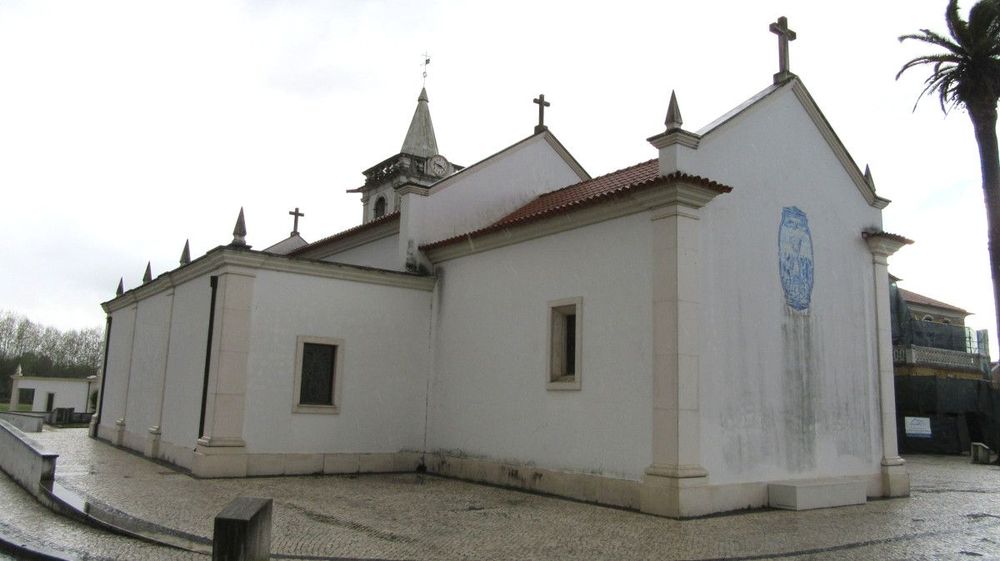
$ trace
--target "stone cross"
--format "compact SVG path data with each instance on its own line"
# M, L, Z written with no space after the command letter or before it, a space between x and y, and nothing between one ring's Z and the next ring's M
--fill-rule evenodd
M304 213L299 213L299 207L295 207L294 211L289 211L288 214L294 217L293 229L290 235L294 236L298 234L298 223L299 217L305 217Z
M540 94L538 97L533 100L534 103L539 105L539 113L538 124L534 129L536 134L548 129L544 124L544 108L550 106L550 102L545 101L544 94Z
M789 69L789 53L788 42L796 39L796 33L788 28L787 18L781 15L776 22L770 24L769 31L779 36L779 72L774 75L774 83L777 84L782 82L793 76Z

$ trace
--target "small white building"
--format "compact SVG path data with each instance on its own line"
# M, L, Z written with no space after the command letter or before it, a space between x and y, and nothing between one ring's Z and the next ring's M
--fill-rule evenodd
M90 394L96 390L96 376L91 376L87 378L74 378L31 376L24 376L19 365L15 374L11 376L12 382L9 411L17 411L22 403L18 397L22 390L30 390L31 399L23 404L31 404L31 412L49 412L56 408L72 408L77 412L90 412Z
M676 102L672 99L664 128L649 139L653 147L636 165L593 179L541 121L533 134L464 169L448 161L438 150L424 90L400 152L363 172L362 225L307 245L299 237L256 252L245 245L242 220L232 242L103 303L109 317L107 365L95 435L208 477L402 471L418 469L682 518L776 503L774 492L790 482L804 493L846 489L860 498L908 495L909 481L896 447L886 258L909 240L883 232L881 210L889 202L876 195L872 177L858 168L799 78L783 69L766 88L695 133L684 128ZM821 507L844 503L831 497Z

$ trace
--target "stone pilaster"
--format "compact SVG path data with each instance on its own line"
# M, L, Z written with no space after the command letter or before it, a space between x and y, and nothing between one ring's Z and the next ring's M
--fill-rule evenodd
M126 376L121 399L123 405L122 416L114 421L113 443L117 446L123 446L125 441L125 435L129 402L128 397L132 371L135 345L135 335L137 330L138 312L138 305L134 303L129 307L132 317L129 337L128 356L124 364L127 364Z
M881 463L883 497L897 497L908 496L910 490L909 477L904 466L905 462L898 454L892 347L891 321L887 259L900 248L913 242L903 237L883 232L864 233L864 238L868 245L873 257L873 273L875 294L876 334L881 424L881 440L883 452Z
M699 397L701 304L700 209L720 192L696 185L679 183L666 188L673 190L672 202L652 210L653 246L653 381L652 465L647 468L640 489L640 507L642 511L672 517L697 516L711 511L707 471L701 464L701 442Z
M209 383L206 404L204 432L197 442L192 469L194 475L204 477L241 477L246 475L246 452L243 430L245 409L247 366L252 319L252 309L255 275L253 270L230 266L219 274L212 348L209 370Z

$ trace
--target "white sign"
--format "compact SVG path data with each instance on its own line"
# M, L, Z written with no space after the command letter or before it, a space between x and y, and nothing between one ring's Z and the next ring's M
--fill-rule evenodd
M918 438L931 438L932 436L930 418L926 417L904 417L904 427L906 436Z

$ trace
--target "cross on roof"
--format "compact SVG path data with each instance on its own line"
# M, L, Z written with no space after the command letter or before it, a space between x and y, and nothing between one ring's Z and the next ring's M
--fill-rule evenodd
M769 30L777 35L779 39L779 72L773 76L776 84L784 81L793 76L789 69L789 53L788 42L796 39L796 33L788 28L787 18L781 15L776 22L770 24Z
M545 101L544 94L539 94L538 98L533 99L533 103L534 103L539 105L539 113L538 124L535 128L535 132L536 134L548 129L544 124L544 108L550 106L550 102Z
M306 215L303 213L299 212L299 207L295 207L294 211L289 211L288 215L293 215L294 219L293 229L290 235L294 236L298 234L298 224L299 218Z
M794 76L789 69L789 53L788 42L796 39L796 33L788 28L787 18L781 15L776 22L770 24L769 31L779 36L779 72L774 75L774 83L778 84Z

